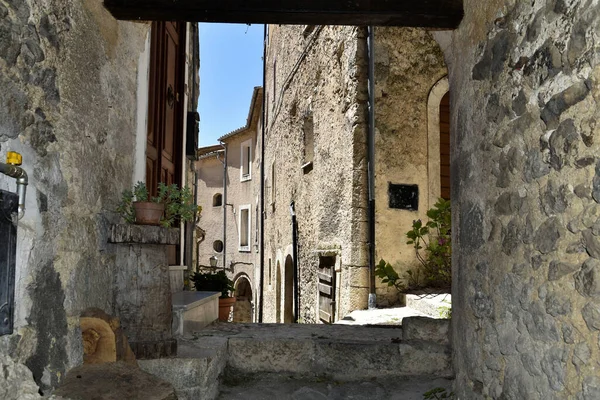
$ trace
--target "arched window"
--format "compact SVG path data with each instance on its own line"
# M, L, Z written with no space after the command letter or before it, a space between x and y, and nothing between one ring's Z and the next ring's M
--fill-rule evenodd
M213 207L217 207L222 206L222 194L220 193L216 193L213 197Z

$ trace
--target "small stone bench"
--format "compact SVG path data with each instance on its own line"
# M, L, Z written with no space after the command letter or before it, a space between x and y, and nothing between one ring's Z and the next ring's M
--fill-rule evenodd
M219 311L218 300L221 293L217 292L187 291L183 291L172 294L173 310L173 316L172 331L173 335L177 337L188 336L217 320Z

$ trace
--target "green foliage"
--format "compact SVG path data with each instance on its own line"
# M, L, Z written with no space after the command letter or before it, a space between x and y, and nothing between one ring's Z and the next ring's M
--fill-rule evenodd
M210 291L221 292L220 298L229 298L229 293L235 291L233 281L228 278L226 272L220 269L217 273L209 272L204 273L196 272L191 276L191 278L197 291Z
M201 213L201 207L197 206L193 203L193 195L191 189L187 187L185 187L180 190L176 184L166 185L162 182L158 184L158 196L152 200L165 203L165 213L161 221L161 225L165 227L169 227L173 225L178 218L182 221L187 222L194 221L195 213Z
M122 215L126 222L131 223L135 223L135 213L133 203L149 201L165 204L165 212L160 222L162 226L167 227L173 226L177 219L186 222L190 222L194 220L196 214L200 214L202 207L194 205L193 198L193 194L190 188L186 187L180 189L176 184L168 185L161 183L158 184L158 195L150 199L148 190L144 182L138 181L132 190L125 190L122 194L121 202L118 206L116 211Z
M421 220L413 221L413 227L406 235L408 239L407 244L412 244L415 250L417 258L421 265L420 270L423 280L420 285L427 287L433 287L446 288L450 286L451 282L451 257L452 253L451 240L451 212L450 201L439 198L433 208L427 211L428 221L424 226Z
M443 300L444 303L449 304L447 305L439 306L437 309L440 318L446 319L450 319L451 317L452 311L451 304L448 300Z
M450 399L454 399L455 397L454 392L447 392L447 389L439 387L428 391L427 392L423 394L423 399L426 400L435 400Z
M406 235L408 239L407 244L413 245L418 260L420 264L418 268L408 270L404 277L400 277L391 265L383 260L376 267L375 273L382 281L402 292L409 290L415 290L426 287L433 288L449 288L451 284L451 215L450 201L439 198L433 208L427 211L429 221L425 224L420 220L413 221L412 229Z

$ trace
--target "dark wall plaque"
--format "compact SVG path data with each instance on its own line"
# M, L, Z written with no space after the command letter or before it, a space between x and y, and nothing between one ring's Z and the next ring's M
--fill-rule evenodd
M16 237L17 233L15 225L12 223L11 214L17 212L18 202L18 197L16 194L0 190L0 335L12 334L13 330L14 314L15 261L16 253Z
M413 185L395 184L389 183L388 196L389 194L389 208L416 211L418 210L419 194L418 185Z

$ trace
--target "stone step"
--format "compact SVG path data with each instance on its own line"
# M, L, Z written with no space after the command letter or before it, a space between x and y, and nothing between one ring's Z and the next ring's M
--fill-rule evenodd
M219 337L227 338L227 368L245 374L270 373L287 373L298 377L309 376L319 376L345 380L352 379L356 380L376 378L385 376L394 377L417 376L452 377L450 348L447 341L440 340L439 335L444 333L444 329L437 325L427 327L428 336L421 337L416 334L404 338L402 328L396 327L284 324L230 324L218 323L198 333L198 341ZM412 332L419 332L418 327L424 324L414 320ZM436 324L446 324L447 333L447 321L442 321Z
M359 400L422 400L424 393L435 388L444 388L450 394L453 380L440 378L434 379L426 377L415 377L404 379L385 379L352 381L318 380L299 380L280 374L265 374L254 376L233 375L229 373L220 386L219 400L244 400L248 399L261 400L342 400L350 399Z
M139 360L138 363L141 369L170 383L174 387L178 400L211 400L217 397L219 390L219 379L225 369L227 357L227 340L222 338L208 338L200 342L192 342L180 339L178 346L178 356L174 358L166 358L150 360Z
M417 311L433 318L447 317L446 314L451 306L451 294L425 295L427 296L422 295L408 294L406 297L406 307Z

